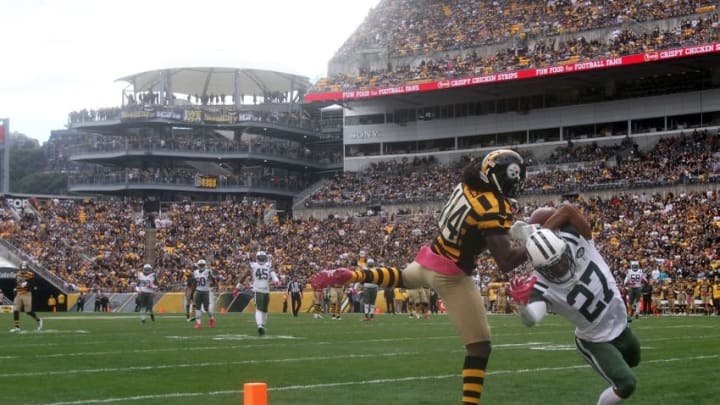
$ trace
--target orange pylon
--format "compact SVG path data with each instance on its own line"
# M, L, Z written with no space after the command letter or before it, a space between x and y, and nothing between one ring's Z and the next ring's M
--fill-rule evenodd
M243 389L243 405L267 405L268 396L267 393L267 383L256 382L254 383L245 383Z

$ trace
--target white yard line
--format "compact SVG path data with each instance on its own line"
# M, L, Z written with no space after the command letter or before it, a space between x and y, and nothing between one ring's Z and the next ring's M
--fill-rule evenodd
M171 393L125 397L44 403L39 405L74 405L97 404L176 398L201 397L227 395L241 395L243 390L224 390L226 391ZM322 388L328 388L346 386L354 386L372 384L382 384L412 381L435 380L453 378L459 378L459 374L447 374L445 375L404 377L400 378L342 382L321 384L284 386L280 387L269 387L267 391L298 391ZM489 375L538 373L569 370L589 367L586 364L569 366L526 369L513 369L489 371ZM703 361L720 358L720 354L713 354L679 358L673 358L644 361L643 364L670 363L692 361ZM185 367L195 367L199 364L186 364L188 365L135 367L122 369L126 370L143 370L156 368ZM229 365L253 362L254 363L266 363L270 361L258 361L219 363L205 363L209 365ZM286 359L277 361L305 361L308 359ZM323 358L313 357L320 359L335 359L341 357L327 357ZM397 353L392 355L418 354L416 353ZM347 357L370 357L368 356L352 355ZM67 371L57 373L58 374L67 374ZM36 375L35 373L21 375ZM55 373L48 373L44 375Z

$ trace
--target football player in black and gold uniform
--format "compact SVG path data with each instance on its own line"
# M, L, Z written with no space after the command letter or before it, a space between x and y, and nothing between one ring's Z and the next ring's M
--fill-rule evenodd
M525 262L527 257L525 247L521 246L513 247L509 233L513 220L512 199L518 195L525 177L525 167L523 159L517 152L507 149L500 149L490 152L483 160L470 162L463 170L461 181L455 188L440 215L436 237L429 246L424 246L411 264L402 270L392 267L383 267L352 271L344 268L318 272L311 282L316 289L333 284L347 284L357 282L371 282L383 286L394 286L406 288L432 287L443 301L449 316L465 345L466 351L462 374L463 378L462 404L478 404L482 393L486 368L491 350L490 335L486 311L480 291L473 281L471 275L476 266L476 257L487 249L502 272L508 272Z
M34 273L28 268L27 263L23 262L16 273L16 295L14 299L13 315L14 327L10 331L11 333L20 332L20 322L19 317L21 312L24 312L36 320L37 326L37 331L42 330L43 322L32 310L32 294L31 294L34 278Z
M194 313L193 309L195 286L196 288L196 282L194 277L193 272L196 267L193 263L193 269L184 271L185 284L185 304L186 322L195 322L195 317L190 314Z

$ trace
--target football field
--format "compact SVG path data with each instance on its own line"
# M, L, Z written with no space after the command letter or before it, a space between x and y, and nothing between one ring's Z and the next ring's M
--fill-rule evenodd
M288 314L270 313L266 336L258 338L253 313L217 314L217 327L194 330L181 314L159 314L155 323L140 324L138 316L124 314L62 313L45 315L45 330L8 333L13 321L10 314L0 314L0 365L0 404L174 404L242 404L244 382L267 382L270 404L308 405L327 404L459 404L464 348L445 315L426 320L409 319L406 315L378 315L373 322L364 322L359 314L345 314L342 320L316 320L306 313L295 319ZM594 404L605 383L575 352L572 326L560 317L550 316L535 328L526 328L515 315L490 315L494 347L486 379L482 404ZM645 317L631 323L642 344L642 362L635 370L639 386L629 404L720 404L720 317ZM35 323L23 314L21 326L28 328Z

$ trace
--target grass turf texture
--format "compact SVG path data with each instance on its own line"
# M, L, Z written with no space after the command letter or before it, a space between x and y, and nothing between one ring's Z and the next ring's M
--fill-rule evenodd
M253 314L218 314L216 328L210 330L205 319L202 330L195 330L179 315L158 315L155 323L140 324L138 316L114 314L40 314L45 317L45 330L10 334L11 314L0 314L0 323L7 326L0 334L0 404L20 404L242 404L244 382L267 382L269 403L298 405L391 403L396 404L460 404L460 370L465 350L446 316L436 316L429 320L410 319L405 315L378 315L373 322L362 322L360 314L344 314L341 321L311 319L311 315L270 314L266 337L258 338ZM525 328L515 315L490 315L494 348L486 379L482 404L592 404L606 384L576 353L571 325L558 316L550 316L535 328ZM718 404L716 383L720 361L720 317L649 317L634 321L632 327L642 342L642 363L635 369L639 384L630 404ZM30 317L23 317L22 326L35 326Z

